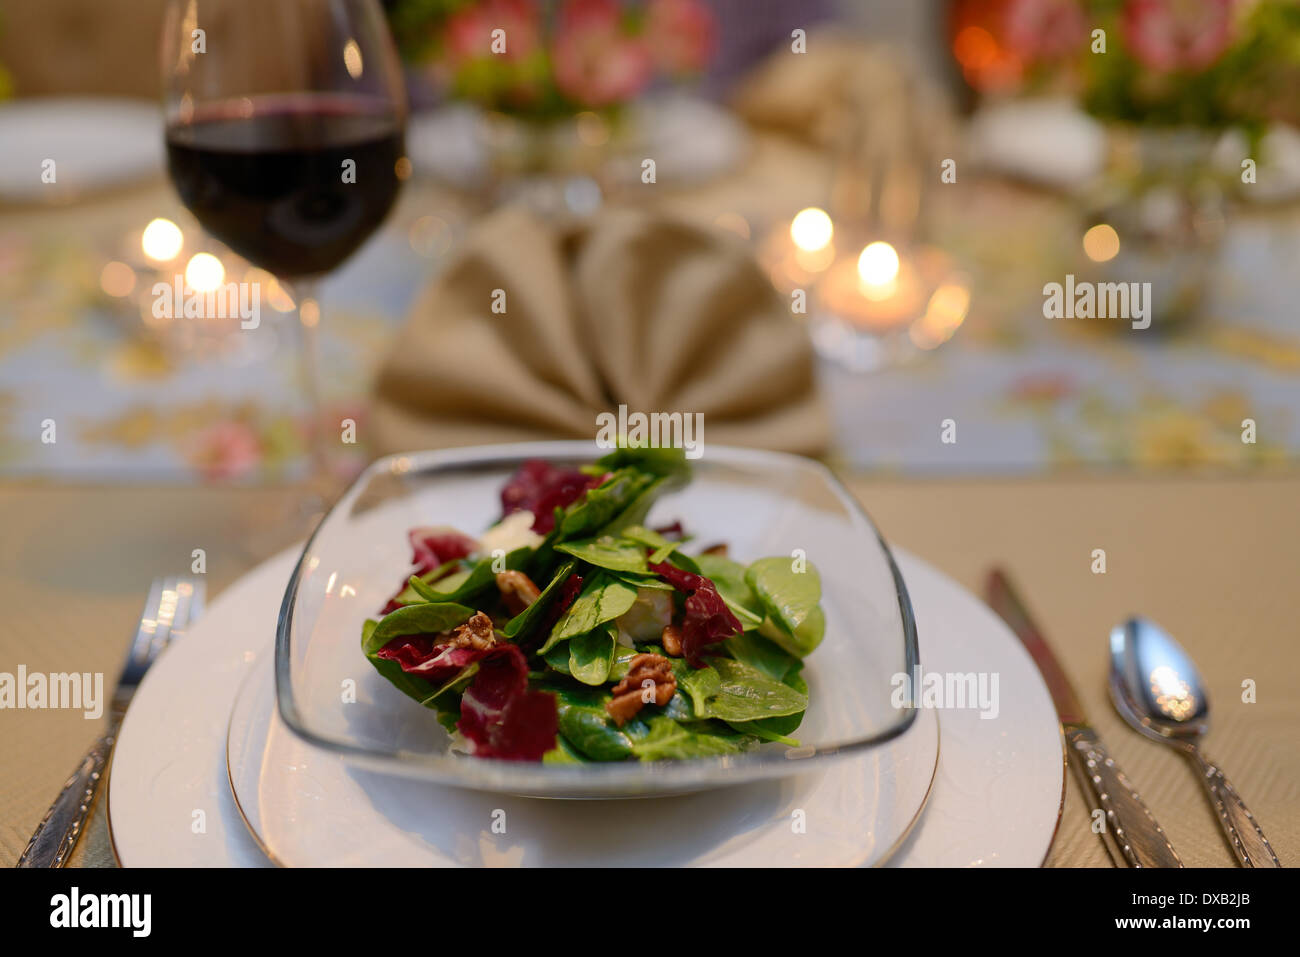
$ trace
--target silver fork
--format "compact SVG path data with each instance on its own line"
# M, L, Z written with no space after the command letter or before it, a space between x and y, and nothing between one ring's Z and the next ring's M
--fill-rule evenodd
M81 835L109 760L123 716L144 674L165 646L184 633L187 627L202 612L205 590L202 581L187 577L167 577L154 580L137 630L112 699L107 731L92 746L68 780L34 833L16 866L22 868L64 867Z

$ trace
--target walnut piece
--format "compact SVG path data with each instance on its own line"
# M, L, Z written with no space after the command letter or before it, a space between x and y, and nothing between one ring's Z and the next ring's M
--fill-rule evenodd
M718 543L702 550L701 554L713 555L717 556L726 557L729 555L729 548L727 543Z
M465 622L454 629L446 646L453 648L472 648L476 650L484 650L496 643L493 623L490 617L480 610Z
M640 653L631 658L628 674L612 689L613 699L605 705L606 711L620 727L638 713L644 705L652 703L661 706L666 705L675 694L677 685L670 661L661 655L650 653Z
M661 637L661 643L667 655L674 657L682 657L682 637L680 629L675 626L669 625L664 628Z
M509 611L514 615L518 615L540 597L540 591L534 582L524 573L516 570L509 570L495 574L496 584Z

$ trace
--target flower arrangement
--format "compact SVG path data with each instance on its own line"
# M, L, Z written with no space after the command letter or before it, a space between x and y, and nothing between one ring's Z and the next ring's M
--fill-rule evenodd
M1048 86L1077 93L1088 112L1105 121L1219 129L1234 125L1256 131L1273 120L1300 121L1300 4L1290 0L958 0L953 7L953 51L969 84L983 92L1012 92Z
M716 41L716 23L702 0L651 0L634 4L611 0L562 0L553 4L536 0L393 0L388 6L389 19L405 60L424 66L458 98L472 101L490 110L533 119L552 119L584 111L611 112L643 91L655 78L695 75L709 63Z

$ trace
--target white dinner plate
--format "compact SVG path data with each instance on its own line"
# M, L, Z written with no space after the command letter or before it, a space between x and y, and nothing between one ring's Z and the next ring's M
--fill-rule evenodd
M36 97L0 105L0 111L0 202L64 202L88 193L149 178L160 173L164 166L163 122L160 108L153 102L123 98ZM43 176L47 160L53 160L52 175Z
M703 182L728 172L742 160L750 142L744 126L731 112L708 100L683 94L658 94L631 104L625 127L634 132L631 141L618 144L609 173L622 184L640 179L642 156L655 157L658 181L680 186ZM418 172L462 189L482 187L492 166L487 125L483 112L461 102L410 116L406 139L408 155ZM634 152L635 162L626 160Z
M109 785L109 816L116 855L125 866L255 866L269 863L245 828L229 790L225 739L237 690L255 660L269 658L278 606L298 552L285 553L247 574L212 602L203 618L152 667L136 695L119 735ZM940 713L941 743L938 768L927 806L890 864L903 866L1038 865L1045 857L1059 819L1064 778L1062 740L1050 699L1029 657L1002 623L978 600L924 562L894 550L914 605L925 669L936 671L983 671L999 674L1000 706L997 718L983 720L975 710L948 710ZM852 765L851 760L829 766L827 774ZM507 836L512 818L506 813Z

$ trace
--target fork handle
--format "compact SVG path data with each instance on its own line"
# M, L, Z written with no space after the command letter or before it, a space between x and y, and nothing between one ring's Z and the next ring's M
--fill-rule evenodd
M1258 823L1219 767L1206 759L1198 748L1188 750L1189 757L1197 770L1229 844L1241 867L1278 867L1282 866Z
M64 785L62 790L35 831L16 866L22 868L55 868L65 866L87 820L111 753L116 729L113 729L95 742Z
M1091 727L1074 725L1065 727L1065 733L1076 768L1083 780L1085 790L1105 814L1108 842L1129 867L1184 867L1163 831L1119 767L1109 755Z

